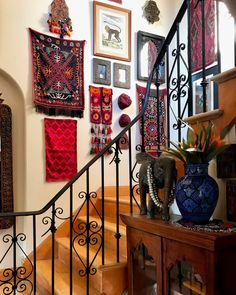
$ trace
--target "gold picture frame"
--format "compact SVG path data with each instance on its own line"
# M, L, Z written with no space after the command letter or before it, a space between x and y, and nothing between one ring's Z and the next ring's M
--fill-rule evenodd
M131 12L130 10L107 4L96 1L94 1L93 8L93 25L94 45L93 49L94 51L94 55L104 57L120 60L127 61L131 61Z

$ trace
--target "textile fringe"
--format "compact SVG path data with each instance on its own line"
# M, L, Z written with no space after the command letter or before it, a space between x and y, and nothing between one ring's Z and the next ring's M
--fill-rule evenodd
M54 108L45 106L41 106L37 105L34 107L36 108L36 112L45 114L49 116L65 116L74 117L83 118L84 116L84 112L81 110L66 109Z

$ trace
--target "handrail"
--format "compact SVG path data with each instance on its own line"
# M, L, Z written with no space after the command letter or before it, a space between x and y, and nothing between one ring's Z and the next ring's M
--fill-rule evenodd
M39 215L47 211L59 198L78 178L84 174L86 170L90 167L103 155L108 151L111 146L115 143L140 119L144 113L147 107L150 90L151 85L155 69L154 67L148 79L147 84L143 107L141 111L123 130L107 145L92 159L66 184L64 186L45 206L41 209L36 211L14 212L8 212L2 213L0 214L0 218L3 217L24 216Z
M186 11L187 7L187 2L188 0L184 0L180 9L167 36L157 57L156 61L150 74L146 85L146 92L144 98L144 103L141 111L122 131L93 158L67 183L63 187L42 209L36 211L10 212L0 213L0 218L7 217L19 216L23 216L40 215L47 211L60 197L77 179L85 173L87 169L93 165L99 158L107 152L110 148L115 143L135 124L143 115L147 108L149 95L154 73L158 64L160 64L163 59L166 52L167 47L170 43L176 31L177 25L182 19Z

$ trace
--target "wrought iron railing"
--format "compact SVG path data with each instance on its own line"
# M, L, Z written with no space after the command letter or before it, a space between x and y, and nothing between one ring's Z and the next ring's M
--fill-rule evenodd
M142 111L100 152L88 162L41 210L26 212L1 213L0 218L12 218L13 224L0 243L1 252L0 263L0 288L1 294L36 294L37 288L37 262L38 258L37 247L41 240L41 236L49 238L51 266L50 275L51 294L55 294L56 242L56 230L65 219L69 225L69 254L68 267L69 271L68 280L70 288L68 295L73 293L73 273L86 278L86 294L90 294L90 277L98 272L94 264L98 254L102 253L102 264L106 264L105 225L105 211L104 204L105 198L107 151L113 149L113 158L108 165L114 165L114 179L116 199L116 232L114 237L116 241L116 262L120 263L120 240L121 236L119 219L120 211L120 173L127 169L127 183L129 187L130 210L132 214L134 204L138 203L134 192L138 190L138 177L135 156L136 151L145 151L144 145L136 145L136 135L134 140L133 135L137 133L135 128L138 122L142 119L148 104L150 90L154 74L156 75L157 97L160 87L158 80L159 66L165 60L167 97L166 109L167 125L167 138L173 137L172 131L177 132L177 138L180 139L183 126L182 120L184 116L192 115L192 87L190 27L190 0L185 0L182 5L166 38L147 82L146 91ZM102 206L99 210L95 203L98 196L93 190L94 166L99 164ZM122 165L123 154L120 148L120 143L125 133L128 133L128 147L127 157ZM182 42L180 24L185 16L187 19L187 39L186 44ZM85 247L86 257L84 260L77 246ZM62 208L60 204L62 198L66 199L67 208ZM99 221L93 219L90 214L93 209ZM75 258L81 266L74 270ZM27 234L21 231L21 227L27 227ZM205 87L205 73L203 69L203 87ZM172 111L172 101L176 103L176 108ZM80 221L81 214L85 215L85 219ZM95 254L91 254L91 248L95 248ZM204 101L206 101L206 94L203 90ZM143 140L145 135L143 131L141 137ZM84 180L84 190L81 187ZM204 1L200 1L202 4L204 9ZM77 188L78 180L80 189ZM204 37L202 43L204 49ZM48 227L45 231L44 226ZM20 256L20 260L16 259Z

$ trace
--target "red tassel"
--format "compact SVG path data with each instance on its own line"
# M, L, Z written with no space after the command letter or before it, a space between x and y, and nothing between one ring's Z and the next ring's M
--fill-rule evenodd
M107 134L111 134L112 130L110 126L107 128Z

